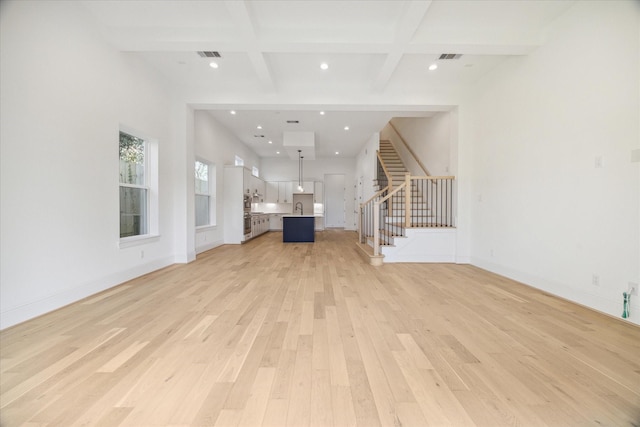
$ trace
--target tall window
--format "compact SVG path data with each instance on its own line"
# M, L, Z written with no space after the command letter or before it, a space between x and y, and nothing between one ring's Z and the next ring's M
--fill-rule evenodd
M195 160L195 223L196 227L210 225L211 221L210 208L211 208L210 185L209 176L210 169L208 164Z
M149 234L149 190L146 173L147 145L146 140L120 131L119 138L119 163L120 187L119 191L120 199L120 238L143 235Z

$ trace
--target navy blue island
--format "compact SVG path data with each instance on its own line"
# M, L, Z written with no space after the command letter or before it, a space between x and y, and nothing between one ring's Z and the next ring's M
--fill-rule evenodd
M315 217L312 215L283 215L283 242L315 242Z

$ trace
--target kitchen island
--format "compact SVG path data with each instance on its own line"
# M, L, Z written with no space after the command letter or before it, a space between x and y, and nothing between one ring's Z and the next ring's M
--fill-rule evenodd
M283 242L315 242L315 215L282 215L283 227Z

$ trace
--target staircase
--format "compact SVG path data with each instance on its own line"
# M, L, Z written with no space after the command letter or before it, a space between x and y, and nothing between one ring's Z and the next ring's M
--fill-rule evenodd
M453 195L452 190L454 177L411 176L392 143L382 139L379 146L377 179L373 182L378 192L370 199L361 205L360 216L361 221L359 244L366 254L372 265L382 265L383 257L388 262L451 262L451 242L455 242L455 231L453 223L452 206Z
M405 212L406 212L405 191L403 190L394 195L385 205L381 212L382 217L381 226L381 244L385 246L392 246L395 238L406 236L404 225L406 221ZM389 193L405 182L406 176L409 172L391 142L387 140L381 140L379 151L381 161L389 175L391 183ZM420 224L428 222L431 217L429 208L423 197L423 193L418 187L416 183L412 182L411 187L410 224Z
M391 190L395 189L399 185L405 181L405 176L408 172L404 164L390 141L386 140L381 140L379 146L379 151L381 159L390 175L392 182Z

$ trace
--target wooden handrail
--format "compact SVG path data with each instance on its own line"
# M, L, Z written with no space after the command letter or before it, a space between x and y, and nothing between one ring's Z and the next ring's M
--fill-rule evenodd
M455 176L433 176L430 175L426 176L413 176L409 177L413 180L416 179L437 180L450 179L455 179Z
M428 177L430 174L427 169L404 139L400 133L398 131L391 121L387 122L390 126L398 136L405 147L416 161Z
M374 203L379 205L380 204L387 200L397 192L405 187L405 184L403 183L400 185L395 189L386 195L386 196L379 200L374 202Z
M379 161L387 178L389 188L393 188L393 179L381 157L379 150L376 150L376 154Z
M412 181L424 180L431 181L434 185L438 182L456 180L455 176L412 176L407 173L403 182L394 190L390 185L379 191L364 203L360 204L359 242L363 243L365 228L362 219L365 206L369 209L373 208L373 212L368 217L373 223L373 227L367 226L367 236L373 237L373 246L374 256L379 256L381 252L381 222L382 218L381 205L388 201L386 208L387 212L393 212L393 196L404 190L404 221L396 223L405 228L415 227L412 217L412 200L413 196L411 190L413 186ZM435 186L433 191L445 191L449 192L442 198L436 196L435 200L436 204L426 208L426 210L434 209L434 218L428 221L429 226L422 222L417 223L419 227L454 227L452 186L448 184L444 186ZM384 197L380 197L385 191L389 192Z
M375 193L371 198L364 202L360 204L361 209L364 205L365 205L369 203L374 199L377 197L379 197L382 193L390 188L389 186L388 186L384 188Z

